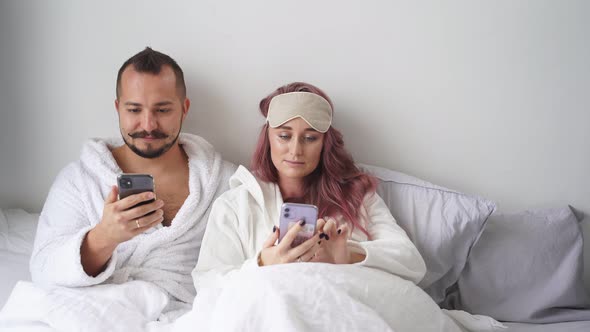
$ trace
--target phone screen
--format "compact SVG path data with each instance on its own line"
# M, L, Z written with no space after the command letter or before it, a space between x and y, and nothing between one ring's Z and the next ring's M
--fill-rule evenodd
M296 247L310 238L314 235L316 226L318 212L316 206L307 204L288 203L284 203L281 208L280 223L280 232L279 243L291 227L292 227L301 220L305 220L306 223L299 232L294 240L291 244L291 247Z

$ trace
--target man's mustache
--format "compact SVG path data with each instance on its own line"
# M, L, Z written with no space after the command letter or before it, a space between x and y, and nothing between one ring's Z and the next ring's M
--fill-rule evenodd
M157 131L152 131L150 132L144 131L133 133L129 133L128 135L132 138L143 138L147 136L150 136L157 139L167 138L169 136L168 135L162 132L155 130Z

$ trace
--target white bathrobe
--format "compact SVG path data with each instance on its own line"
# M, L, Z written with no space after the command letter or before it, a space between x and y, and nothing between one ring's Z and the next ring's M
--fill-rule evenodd
M265 240L271 233L274 225L278 226L280 210L283 201L278 185L257 180L246 168L241 165L229 181L231 189L219 197L213 205L207 229L204 236L198 263L192 273L197 291L202 287L215 288L222 288L227 279L241 270L258 267L257 258ZM356 227L347 245L352 251L365 254L367 258L356 264L382 270L396 275L417 284L423 277L426 271L426 266L420 254L403 229L399 227L382 199L376 193L367 195L361 208L362 221L373 240L367 241L366 235Z
M189 195L168 227L155 227L118 246L103 272L95 277L88 276L82 268L80 252L81 244L87 232L100 222L105 200L121 171L111 153L112 148L123 144L121 139L102 140L92 139L83 146L80 160L65 167L54 182L41 213L30 266L33 282L46 288L53 286L80 287L101 284L119 284L134 280L148 281L163 290L170 299L163 313L174 311L181 313L189 309L195 294L190 272L196 264L211 204L227 187L228 179L235 170L234 165L221 159L210 144L199 136L182 133L178 139L189 159Z

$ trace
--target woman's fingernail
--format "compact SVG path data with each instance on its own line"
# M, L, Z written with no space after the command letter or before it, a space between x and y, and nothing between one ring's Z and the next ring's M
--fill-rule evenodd
M276 225L275 227L274 225L273 228L272 232L275 233L277 229Z
M325 233L321 233L319 236L320 239L322 239L327 236L326 235Z
M318 245L321 244L321 239L319 242L318 240Z
M329 240L329 237L326 233L325 238L327 240Z
M298 223L302 226L304 226L306 223L306 221L304 220L302 220Z
M338 229L337 233L340 234L341 234L342 230L340 229Z

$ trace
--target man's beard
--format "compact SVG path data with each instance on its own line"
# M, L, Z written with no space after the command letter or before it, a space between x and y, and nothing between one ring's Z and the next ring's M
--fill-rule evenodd
M139 148L123 137L125 143L133 152L139 156L144 158L153 159L159 157L169 150L177 141L180 133L180 129L175 138L170 142L159 148L154 150L150 149L146 150L140 150ZM128 134L128 136L134 139L138 138L142 138L148 136L148 135L158 139L165 139L169 137L169 135L156 130L151 132L144 131L135 133Z

